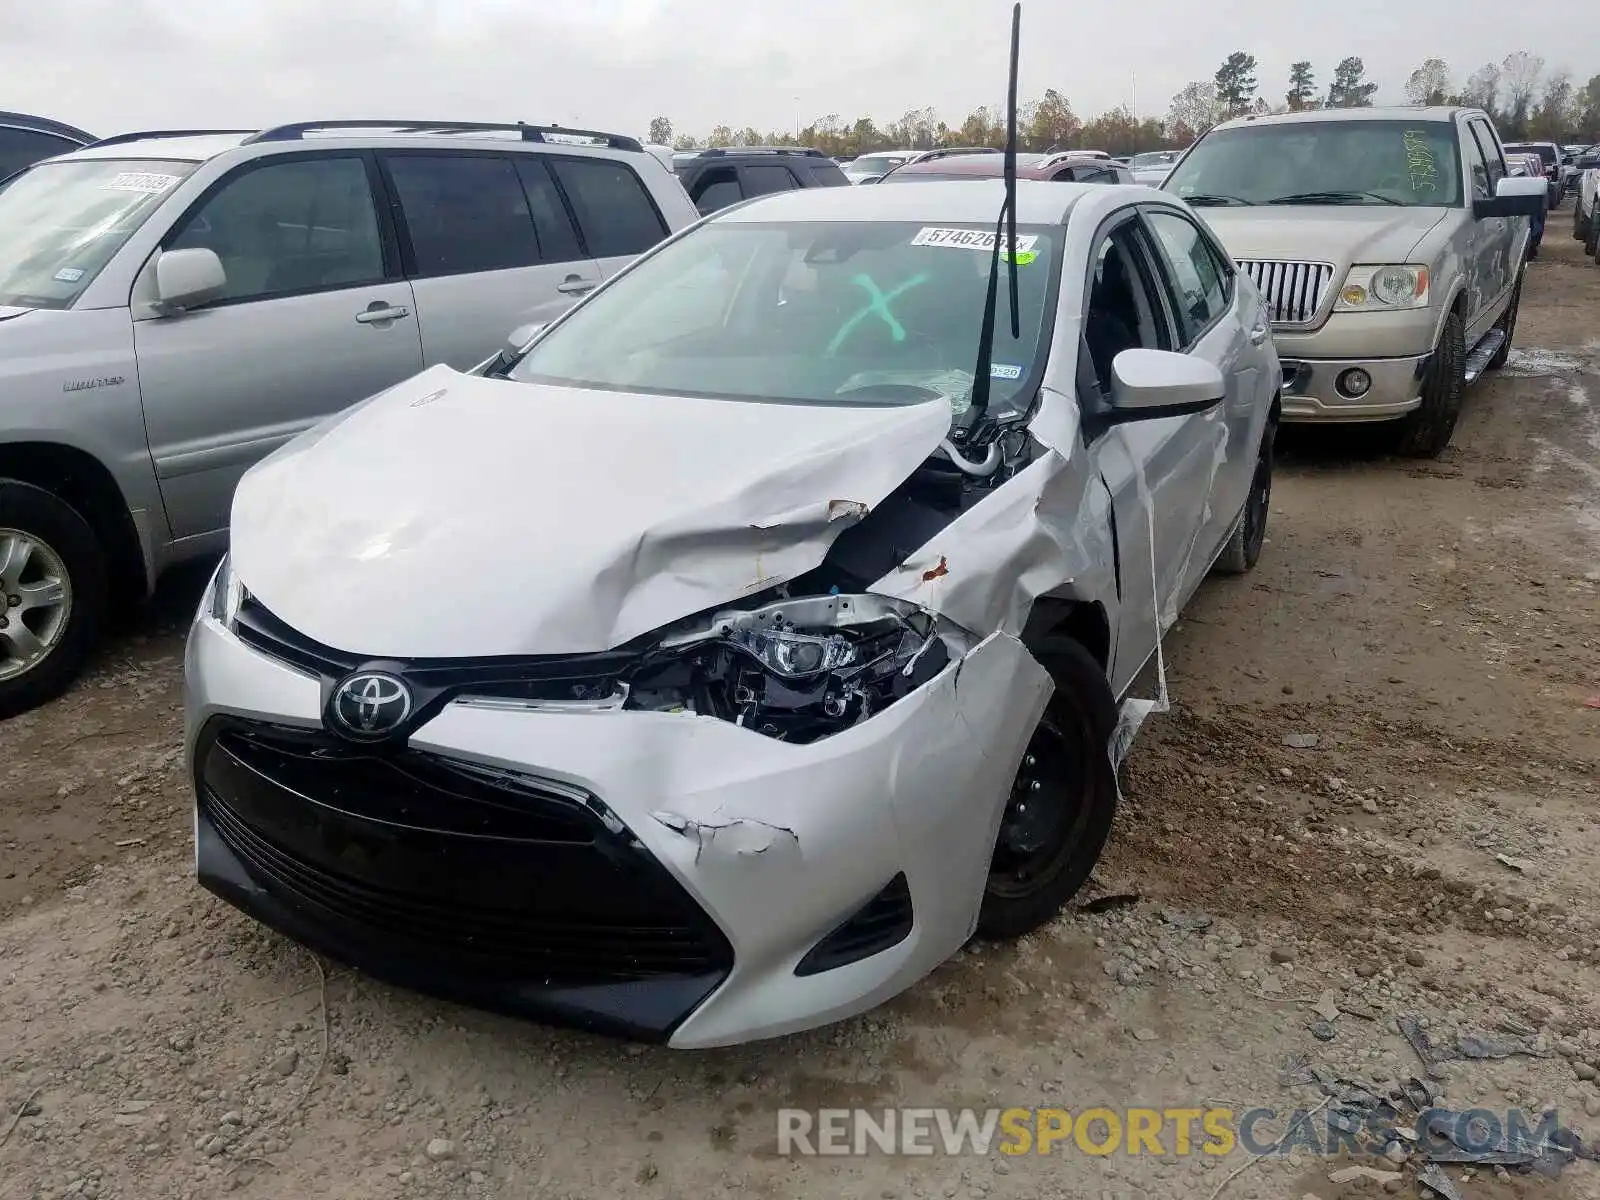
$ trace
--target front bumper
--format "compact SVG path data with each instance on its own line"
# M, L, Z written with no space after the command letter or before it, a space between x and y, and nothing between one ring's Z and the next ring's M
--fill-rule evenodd
M710 717L634 712L554 712L452 703L414 733L405 757L383 767L333 763L321 725L325 681L247 646L208 615L196 621L187 647L187 751L196 789L196 862L200 883L266 924L380 978L479 1006L688 1048L727 1045L822 1025L871 1008L926 975L972 935L998 826L1018 762L1052 688L1047 675L1014 639L994 634L921 688L862 723L811 745L787 744ZM866 908L883 929L884 904L904 907L894 942L819 972L807 955Z
M1416 357L1385 359L1297 360L1282 358L1282 417L1287 422L1365 422L1397 419L1420 406L1422 382L1430 355ZM1340 378L1353 368L1365 371L1372 381L1370 387L1359 397L1348 396L1340 387Z

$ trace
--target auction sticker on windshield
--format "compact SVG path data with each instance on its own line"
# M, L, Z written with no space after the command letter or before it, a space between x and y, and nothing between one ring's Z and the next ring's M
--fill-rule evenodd
M151 194L159 194L171 188L180 181L180 177L166 174L143 172L123 172L118 174L102 186L108 190L130 191Z
M934 227L925 227L916 234L910 244L914 246L931 246L960 248L983 251L991 251L995 248L997 234L993 231ZM1015 249L1019 254L1033 250L1038 240L1036 235L1019 235L1015 240Z

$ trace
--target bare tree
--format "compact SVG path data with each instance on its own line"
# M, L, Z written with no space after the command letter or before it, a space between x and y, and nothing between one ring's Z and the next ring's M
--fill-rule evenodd
M1543 57L1524 51L1515 51L1505 57L1502 63L1502 82L1505 90L1507 113L1510 124L1519 132L1526 124L1545 65Z
M1488 63L1479 68L1468 77L1460 97L1464 103L1494 114L1500 93L1501 71L1497 65Z
M1411 73L1405 86L1405 92L1409 101L1418 106L1440 105L1445 103L1451 91L1451 75L1447 64L1440 58L1428 58Z
M1199 137L1222 119L1223 114L1217 97L1215 82L1193 81L1172 97L1167 118L1170 134L1177 139L1185 135Z

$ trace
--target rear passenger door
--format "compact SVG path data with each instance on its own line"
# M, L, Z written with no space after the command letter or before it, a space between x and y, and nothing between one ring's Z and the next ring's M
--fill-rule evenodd
M1527 218L1492 217L1464 222L1467 227L1461 234L1471 247L1470 256L1464 259L1468 265L1468 286L1476 292L1471 298L1471 310L1465 342L1470 349L1496 320L1496 304L1508 291L1514 279L1513 250L1520 250ZM1507 174L1499 143L1491 127L1479 117L1467 122L1466 146L1469 175L1474 195L1494 196L1500 180Z
M601 274L608 279L667 236L670 228L643 182L627 163L605 157L544 156L575 218L580 244L597 263Z
M394 150L380 156L394 209L403 263L415 297L426 364L444 363L464 371L494 353L516 326L551 321L602 280L600 265L583 250L567 207L541 155L469 151Z

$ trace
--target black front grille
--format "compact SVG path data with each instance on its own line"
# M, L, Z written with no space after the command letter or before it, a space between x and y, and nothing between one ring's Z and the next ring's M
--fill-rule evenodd
M618 686L643 660L644 648L634 647L581 655L395 659L332 648L302 634L267 609L259 600L247 594L243 599L233 625L234 635L260 653L326 679L335 680L378 662L402 676L416 690L425 693L469 694L473 696L532 701L597 701L612 697Z
M854 915L817 944L794 969L797 976L816 975L866 958L890 948L909 936L913 927L912 901L907 878L901 872L870 901Z
M596 800L575 789L473 767L413 750L387 757L370 755L319 733L218 719L203 732L197 759L199 813L257 883L302 920L349 944L371 947L391 956L490 978L565 986L727 974L733 953L724 935L675 880Z

